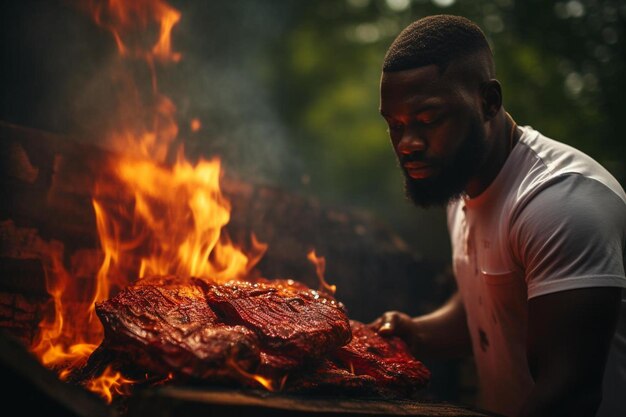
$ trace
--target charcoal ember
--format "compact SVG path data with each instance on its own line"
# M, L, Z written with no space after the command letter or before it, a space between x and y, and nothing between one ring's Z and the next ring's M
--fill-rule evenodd
M215 379L235 379L237 375L234 367L229 365L229 361L233 361L242 369L255 369L259 360L258 339L255 333L242 326L221 324L216 315L207 304L203 293L197 286L148 283L126 288L114 297L96 305L96 312L104 327L105 337L103 345L106 349L120 352L125 358L131 358L135 365L155 373L166 374L170 372L184 376Z
M292 286L280 281L276 283L268 282L253 283L237 281L232 281L222 285L202 284L205 291L205 295L208 303L224 322L233 325L242 325L254 331L259 337L262 348L266 353L303 360L320 357L348 343L352 337L348 318L340 305L331 297L301 286Z
M425 386L430 378L430 371L419 361L414 358L404 341L397 337L381 337L372 326L355 321L350 321L353 337L350 343L336 350L329 356L330 360L337 364L342 368L358 376L371 376L376 382L376 386L380 393L401 396L411 396Z

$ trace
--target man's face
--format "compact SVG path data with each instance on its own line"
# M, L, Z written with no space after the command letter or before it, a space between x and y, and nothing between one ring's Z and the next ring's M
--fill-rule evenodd
M440 75L437 67L433 65L404 71L383 73L381 81L381 113L388 123L391 140L405 178L406 195L416 204L421 206L442 205L459 196L483 163L486 147L486 133L482 123L477 92L471 90L452 76Z

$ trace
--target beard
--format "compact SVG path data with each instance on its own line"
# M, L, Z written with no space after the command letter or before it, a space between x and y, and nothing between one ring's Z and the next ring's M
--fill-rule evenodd
M400 161L402 171L405 176L405 194L415 205L426 208L433 206L443 206L459 198L463 193L469 181L478 170L482 163L486 148L486 135L479 118L475 117L471 119L468 133L455 154L447 160L440 163L440 169L438 174L424 179L415 179L410 177L402 166L406 162L413 160L421 160L419 155L408 155Z

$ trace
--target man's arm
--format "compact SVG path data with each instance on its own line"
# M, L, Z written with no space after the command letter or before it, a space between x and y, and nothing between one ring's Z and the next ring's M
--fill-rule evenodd
M415 356L420 359L426 359L451 358L465 356L471 354L471 343L467 325L465 310L460 296L457 291L446 304L430 314L413 318L403 313L394 311L386 313L373 323L379 328L380 335L395 335L404 339Z
M610 344L618 318L621 296L621 288L602 287L604 288L585 288L559 292L536 297L528 301L528 338L527 355L530 368L535 384L524 406L520 415L524 417L537 416L593 416L601 401L603 374Z

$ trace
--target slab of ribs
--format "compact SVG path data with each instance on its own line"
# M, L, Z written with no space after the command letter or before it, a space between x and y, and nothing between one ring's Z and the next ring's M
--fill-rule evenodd
M368 325L349 320L342 305L329 294L316 291L291 280L277 280L252 283L240 281L216 284L193 278L182 284L173 277L156 277L145 279L121 291L114 297L96 305L96 312L104 327L106 337L82 370L82 379L108 364L128 372L144 375L151 381L161 378L188 383L203 383L252 386L251 373L281 383L280 389L291 392L337 392L394 397L411 397L427 384L430 374L424 365L413 357L403 341L394 337L381 337Z

